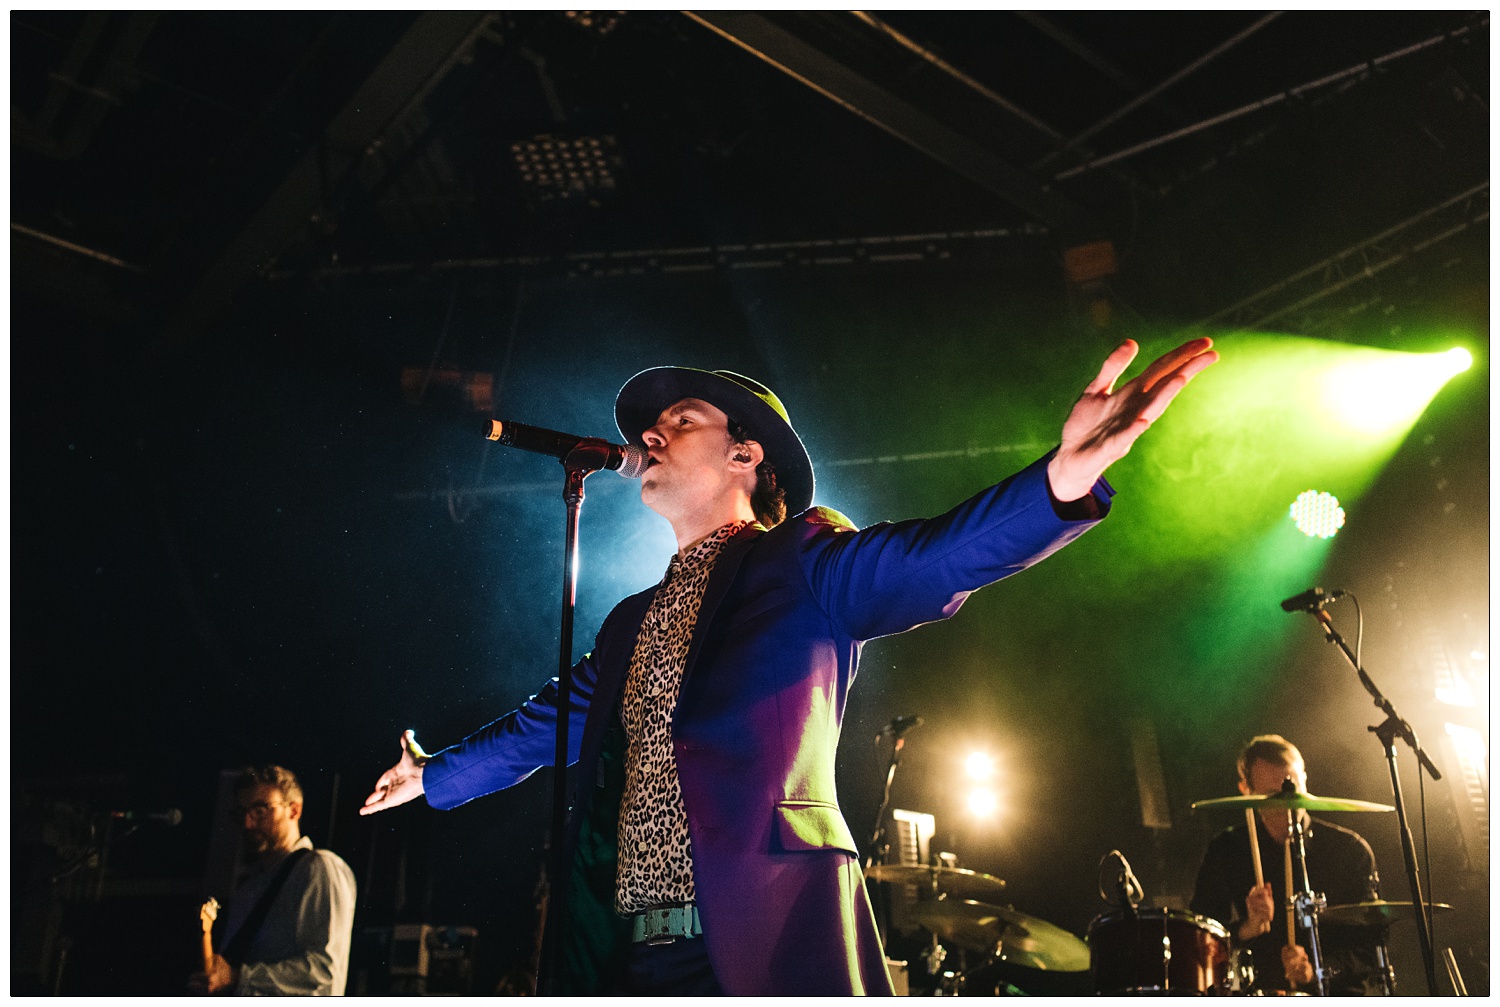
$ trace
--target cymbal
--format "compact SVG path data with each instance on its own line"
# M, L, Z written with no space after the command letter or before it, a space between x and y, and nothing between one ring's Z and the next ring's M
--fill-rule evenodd
M968 950L995 955L999 960L1033 969L1061 972L1081 972L1090 969L1090 954L1087 944L1079 937L1054 925L1010 908L963 900L942 899L915 903L909 910L914 919L944 942Z
M1388 812L1395 810L1392 806L1351 799L1318 796L1309 793L1288 791L1269 795L1242 795L1194 802L1190 806L1192 810L1209 809L1303 809L1312 811Z
M1320 922L1344 925L1378 926L1400 920L1415 919L1417 912L1417 904L1409 901L1372 901L1326 907L1319 915ZM1454 908L1451 904L1431 903L1428 907L1435 912L1447 912Z
M962 868L917 865L877 864L869 868L866 875L874 880L900 884L915 884L933 891L959 898L984 898L1002 892L1006 883L1000 878Z

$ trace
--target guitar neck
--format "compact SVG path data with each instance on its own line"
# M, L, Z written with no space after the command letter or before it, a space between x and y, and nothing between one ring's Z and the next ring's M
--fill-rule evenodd
M200 921L202 936L201 952L203 961L203 970L205 975L212 973L214 957L212 938L212 929L220 908L216 899L211 898L200 908Z

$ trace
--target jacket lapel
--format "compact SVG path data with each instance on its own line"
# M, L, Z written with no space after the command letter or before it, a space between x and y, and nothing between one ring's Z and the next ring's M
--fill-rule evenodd
M750 525L725 544L716 560L708 581L695 623L685 663L682 685L684 693L691 676L708 630L723 599L734 582L742 562L752 547L766 532L757 525Z

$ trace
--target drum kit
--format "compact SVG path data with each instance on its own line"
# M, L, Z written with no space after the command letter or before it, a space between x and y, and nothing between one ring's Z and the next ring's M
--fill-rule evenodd
M1081 973L1090 973L1092 992L1103 995L1255 995L1252 971L1232 949L1229 930L1217 920L1176 910L1136 907L1134 898L1122 898L1120 908L1092 920L1085 940L1062 928L999 903L1006 882L991 875L950 866L874 864L866 872L872 881L915 886L920 894L907 915L931 936L929 971L939 978L935 995L1021 994L1050 992L1028 980L1054 973L1080 974L1072 992L1084 992ZM1375 901L1328 906L1305 883L1294 901L1294 912L1301 910L1316 960L1319 926L1377 927L1416 918L1417 906L1410 902ZM1271 795L1236 796L1195 802L1193 810L1388 812L1392 806L1287 790ZM1383 948L1379 952L1388 994L1395 990ZM945 971L940 968L951 950L958 950L959 968ZM1430 904L1431 911L1451 911L1450 904ZM1321 982L1313 992L1327 992Z

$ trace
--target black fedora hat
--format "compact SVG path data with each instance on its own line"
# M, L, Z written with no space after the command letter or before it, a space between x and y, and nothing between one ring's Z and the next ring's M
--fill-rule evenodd
M814 492L814 472L807 451L790 423L787 412L776 395L759 382L733 372L668 366L644 370L627 381L618 394L615 410L617 424L622 435L631 443L643 444L643 433L656 423L662 411L682 399L696 398L715 406L743 427L748 437L760 443L767 459L776 469L778 485L785 491L788 515L797 513L810 507Z

